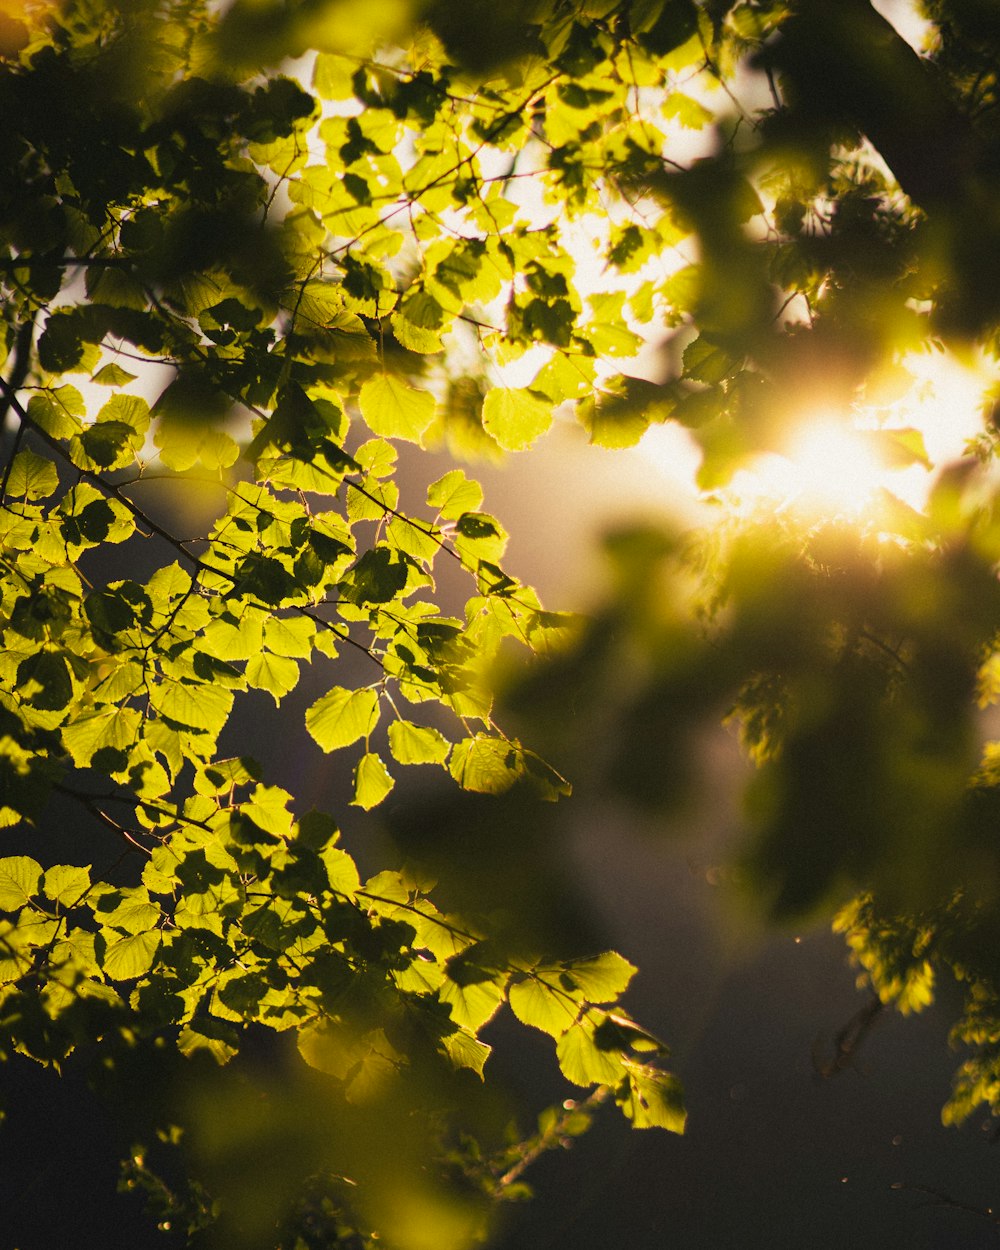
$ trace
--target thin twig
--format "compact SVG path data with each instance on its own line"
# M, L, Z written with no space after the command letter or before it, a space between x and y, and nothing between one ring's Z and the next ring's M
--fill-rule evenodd
M874 993L870 998L834 1036L834 1053L831 1059L825 1060L820 1057L818 1041L813 1050L813 1066L820 1079L828 1079L849 1067L854 1067L858 1050L870 1031L884 1007L884 1002Z
M926 1203L921 1205L943 1206L968 1212L981 1217L994 1224L1000 1225L1000 1217L994 1209L989 1207L979 1207L954 1198L940 1190L924 1185L915 1185L904 1182L897 1182L892 1185L893 1190L907 1191L925 1194L934 1199L934 1203Z
M597 1108L607 1100L611 1093L610 1086L598 1086L587 1098L566 1108L563 1114L522 1153L516 1163L496 1181L496 1190L498 1194L515 1181L542 1155L562 1141L568 1121L579 1112L586 1112Z
M153 853L128 830L117 822L100 807L98 797L89 795L58 783L54 783L52 789L80 803L91 815L114 831L116 835L122 837L134 848L149 856Z

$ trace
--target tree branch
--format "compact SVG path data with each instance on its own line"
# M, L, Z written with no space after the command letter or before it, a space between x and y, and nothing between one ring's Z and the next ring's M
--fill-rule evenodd
M762 70L779 72L793 126L807 145L814 141L832 143L846 125L866 138L884 160L907 197L928 216L923 236L935 253L935 266L942 275L937 296L939 325L962 335L974 335L1000 320L1000 228L995 209L1000 189L1000 152L956 102L948 80L935 62L919 55L866 0L802 0L758 61Z
M779 72L794 113L815 125L848 123L860 130L879 152L910 199L927 211L956 207L967 197L969 184L983 173L983 153L970 121L954 105L939 70L928 60L919 56L887 20L865 0L803 0L762 59L762 67Z
M0 438L3 433L13 397L23 384L30 370L32 340L34 329L34 316L19 327L12 352L12 368L9 376L3 384L3 390L0 396ZM6 459L0 484L0 505L5 498L11 470L17 455L26 425L22 419L14 436L10 452Z

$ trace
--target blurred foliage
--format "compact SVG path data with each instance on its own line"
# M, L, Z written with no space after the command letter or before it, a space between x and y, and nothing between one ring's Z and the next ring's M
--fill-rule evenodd
M966 1050L944 1122L960 1122L982 1102L997 1110L1000 1032L1000 856L998 850L1000 747L987 737L985 716L997 700L1000 530L991 468L964 462L942 474L921 517L888 496L860 522L825 520L806 527L791 513L731 517L698 533L673 536L642 529L620 531L608 540L609 592L572 649L510 682L503 703L570 775L587 776L589 793L611 793L677 824L720 783L704 745L721 718L733 728L756 767L744 788L744 838L727 873L741 902L778 925L832 918L860 968L860 980L905 1014L929 1006L942 977L958 984L962 1008L951 1037Z
M997 20L986 0L931 0L927 49L915 53L864 0L525 0L505 6L449 0L238 0L223 12L198 0L24 2L0 14L0 332L4 450L0 482L0 821L20 852L0 859L0 1040L5 1051L90 1070L116 1096L142 1070L141 1134L122 1183L146 1191L161 1223L217 1246L465 1247L486 1236L497 1199L523 1196L522 1171L541 1151L569 1140L607 1100L639 1127L684 1128L684 1108L662 1044L629 1018L619 1002L635 969L619 955L588 950L540 804L566 795L575 770L656 811L699 799L703 727L729 717L759 766L750 788L741 877L772 919L832 913L880 996L912 1011L931 999L935 969L951 969L967 990L955 1038L972 1046L948 1115L999 1102L997 747L984 742L979 707L997 696L998 530L992 414L971 460L943 473L925 516L889 499L857 525L731 516L698 537L626 531L610 538L611 596L587 623L549 610L501 566L508 534L462 468L451 468L418 499L401 499L396 443L446 449L459 459L527 449L564 413L607 448L635 445L651 422L679 421L702 446L701 486L719 488L756 452L778 446L804 405L850 406L876 394L910 351L941 345L999 350ZM353 763L343 802L371 823L408 767L434 768L460 795L433 810L405 800L392 824L411 859L362 878L332 816L304 812L238 744L243 691L264 692L280 705L312 662L332 675L303 718L313 746ZM549 1037L565 1080L592 1093L524 1138L489 1083L484 1027L503 1010ZM215 502L197 522L153 505L162 480ZM494 708L494 664L516 652L527 669ZM54 801L78 812L73 853L51 832ZM921 440L906 429L883 432L900 457L924 459ZM649 340L661 346L655 379L634 360Z

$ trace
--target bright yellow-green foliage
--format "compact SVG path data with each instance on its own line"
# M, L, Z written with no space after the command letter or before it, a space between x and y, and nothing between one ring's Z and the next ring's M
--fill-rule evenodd
M363 1179L350 1203L338 1192L343 1227L387 1231L395 1245L466 1245L513 1160L459 1152L465 1195L422 1177L429 1159L446 1154L440 1121L468 1073L484 1078L491 1047L478 1035L508 999L518 1020L549 1033L567 1081L611 1096L637 1127L684 1127L677 1082L660 1064L666 1049L628 1019L617 1001L635 969L615 954L557 962L509 941L491 943L490 917L443 915L422 876L386 870L363 882L330 817L307 813L238 747L241 695L257 689L281 705L313 664L327 688L306 706L302 743L347 756L354 778L343 802L368 813L391 795L403 768L434 766L474 794L532 790L548 800L570 792L566 781L494 719L487 673L501 646L547 655L574 627L501 568L507 533L460 468L445 472L419 498L402 500L396 476L398 443L487 455L526 448L643 342L629 324L663 316L677 230L665 209L624 189L660 160L664 90L701 52L689 22L673 61L570 8L544 35L544 53L484 83L453 64L438 36L415 25L394 45L321 52L304 82L231 70L217 18L197 4L113 9L76 4L10 21L0 80L6 124L0 154L12 177L0 204L6 369L0 403L11 430L2 480L1 823L38 832L0 862L2 1045L54 1065L79 1052L113 1068L130 1048L169 1044L224 1064L260 1032L297 1033L301 1055L328 1078L327 1100L360 1110L362 1141L345 1174ZM70 808L81 835L68 863L46 845L53 795ZM376 1164L414 1096L423 1104L392 1182ZM578 291L575 270L590 259L633 276L629 289ZM442 606L436 584L446 564L465 577L465 601ZM592 232L598 211L597 252L581 252L574 221ZM280 1193L261 1218L279 1221L294 1195ZM425 1217L403 1221L395 1208L407 1193ZM222 1218L237 1219L222 1182Z
M907 352L948 343L996 353L999 319L994 28L952 0L935 0L929 54L919 58L864 1L434 0L209 6L194 0L73 1L0 15L0 266L4 443L0 490L0 819L13 851L0 860L0 1045L52 1065L78 1061L105 1072L227 1059L285 1033L299 1044L277 1126L260 1123L223 1067L189 1106L149 1113L164 1140L187 1149L193 1182L171 1209L193 1231L218 1216L224 1244L298 1246L295 1218L324 1219L323 1243L460 1250L482 1236L492 1200L516 1195L526 1162L586 1127L591 1108L609 1100L638 1128L683 1129L684 1110L662 1046L618 1002L635 969L617 954L538 949L523 912L549 906L520 857L534 801L568 796L570 783L543 758L550 743L593 781L659 810L699 787L694 745L709 718L737 721L760 768L749 790L745 876L772 918L838 912L851 947L882 998L918 1010L944 967L969 990L956 1037L973 1045L949 1115L1000 1102L996 760L982 762L977 703L995 695L999 544L991 419L968 461L942 476L924 516L889 498L860 524L736 521L696 540L642 532L612 538L613 598L590 625L550 610L502 566L508 533L462 467L423 471L425 449L466 460L528 450L556 421L577 419L606 448L634 445L652 422L680 421L702 447L701 486L722 486L753 452L777 446L803 403L874 409L873 441L902 463L925 463L924 443L892 406ZM476 859L489 811L507 813L512 851L490 846L487 868L509 891L493 910L476 894L442 903L420 858L362 879L337 822L372 825L403 791L408 769L432 770L467 803L454 857ZM565 1080L592 1092L505 1144L482 1080L490 1075L485 1027L505 1009L549 1037ZM340 764L342 811L307 813L243 747L241 711L253 690L281 705L293 741ZM245 1202L233 1165L292 1125L303 1155ZM524 726L516 737L491 685L494 662L516 652L527 675L508 698ZM128 1176L163 1198L140 1152ZM295 78L266 68L303 53ZM648 342L663 348L653 365L634 360Z

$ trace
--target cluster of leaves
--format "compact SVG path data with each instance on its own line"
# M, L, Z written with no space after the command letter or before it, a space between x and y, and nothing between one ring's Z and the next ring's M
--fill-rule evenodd
M58 865L45 870L30 856L0 860L0 905L7 914L2 933L5 1041L40 1061L59 1064L78 1046L90 1049L129 1036L170 1035L185 1056L206 1052L221 1063L233 1057L252 1028L294 1033L299 1051L312 1067L329 1075L350 1106L379 1108L399 1098L398 1082L416 1084L429 1104L451 1068L481 1075L491 1049L477 1034L506 1000L519 1020L552 1036L567 1081L611 1090L635 1126L682 1129L684 1118L676 1081L655 1063L665 1048L614 1006L636 969L615 953L560 963L510 959L477 934L437 911L423 886L397 872L382 871L362 885L354 861L340 846L331 820L315 814L293 823L287 793L255 783L241 760L201 769L193 796L171 822L177 827L154 847L135 886L92 880L89 868ZM253 787L243 803L233 797L242 786Z
M45 827L47 804L68 802L124 855L47 853L40 835L2 863L0 993L5 1044L56 1065L79 1048L162 1037L223 1062L259 1034L291 1033L345 1107L378 1107L382 1136L341 1121L356 1157L338 1161L302 1210L346 1245L373 1232L402 1247L432 1191L388 1182L376 1141L395 1134L416 1178L428 1156L458 1157L432 1130L448 1100L443 1072L482 1074L489 1049L479 1034L501 1005L551 1037L566 1079L610 1094L636 1126L681 1129L684 1115L661 1046L619 1007L633 968L614 954L557 961L499 940L490 917L445 914L417 869L378 873L364 884L328 818L293 812L292 798L220 737L238 732L239 693L292 697L308 664L337 675L305 711L305 731L322 752L346 752L354 770L346 802L367 813L384 802L407 765L435 766L473 794L565 795L569 785L539 754L572 682L576 704L627 724L629 749L592 761L629 795L658 805L691 786L693 729L709 714L736 713L761 767L752 798L757 840L746 861L774 915L800 914L850 890L875 890L881 912L860 903L841 920L880 994L914 1008L928 996L930 950L972 986L962 1037L983 1047L954 1107L999 1101L993 1073L999 976L959 942L908 934L982 933L993 904L992 776L978 758L974 703L995 678L997 540L988 476L944 478L928 518L894 505L861 536L770 527L702 546L676 579L662 576L663 536L620 539L616 605L584 632L501 567L507 535L463 470L451 468L414 501L402 500L398 453L406 445L474 456L528 449L564 411L607 448L634 445L652 421L678 420L702 445L701 485L717 487L754 451L776 445L803 400L878 405L896 458L924 460L921 439L894 419L906 352L943 333L996 346L995 127L989 57L996 33L967 5L935 0L936 46L919 59L863 0L833 6L772 0L544 0L528 4L233 4L224 16L200 0L73 1L0 20L2 351L0 410L9 433L0 481L0 825ZM578 645L517 697L533 703L538 740L503 731L487 675L501 649L556 655L575 637ZM459 1170L483 1198L536 1149L521 1142L490 1163L463 1147ZM478 1236L481 1212L437 1207L441 1247ZM663 377L653 383L631 360L664 330ZM256 68L318 48L301 81ZM174 499L215 492L192 536ZM741 66L767 95L743 107L729 86ZM426 1130L414 1137L401 1108L418 1109ZM253 1235L274 1239L274 1208ZM570 1133L544 1124L535 1145Z
M320 749L354 757L349 802L366 813L387 798L399 766L434 765L477 794L527 787L550 799L569 792L563 777L494 721L486 672L500 648L514 642L544 655L574 627L500 567L507 535L460 468L436 478L420 508L401 507L396 443L445 443L464 451L524 449L549 427L558 404L590 394L603 361L635 353L642 341L625 323L625 291L580 296L560 217L507 194L522 176L579 215L611 162L649 164L663 135L635 125L630 99L674 70L657 60L695 28L650 45L568 9L547 35L546 64L475 90L429 29L399 49L319 55L311 93L290 78L244 74L225 65L217 15L199 3L25 10L0 64L6 116L2 154L13 175L0 205L5 366L0 405L11 430L1 482L0 823L45 828L52 800L70 804L94 841L65 862L37 836L0 862L0 983L4 1046L50 1065L167 1037L186 1055L226 1062L260 1033L295 1033L301 1055L329 1080L346 1106L378 1106L391 1136L400 1083L425 1090L420 1112L433 1122L442 1070L482 1072L490 1047L478 1035L502 1005L552 1038L562 1072L571 1084L607 1089L636 1127L684 1127L678 1084L659 1064L666 1050L617 1004L635 969L615 954L557 962L490 943L489 918L451 918L434 907L423 881L384 870L363 884L330 819L292 813L292 799L250 759L219 757L241 691L264 691L279 705L298 685L305 664L336 662L345 676L307 706L304 729ZM371 1175L350 1204L401 1246L417 1233L390 1209L406 1186ZM657 228L616 228L608 259L628 274L668 242L666 218ZM189 538L182 515L151 503L171 482L216 492L210 518ZM488 385L487 376L537 348L542 357L528 386ZM468 579L461 608L440 607L442 562ZM368 684L351 679L345 650L372 667ZM416 1177L434 1150L426 1135L409 1163ZM470 1237L442 1216L441 1246ZM647 283L637 300L651 318L655 290ZM482 350L461 376L455 361L474 346ZM345 1175L364 1175L365 1160L347 1158Z

